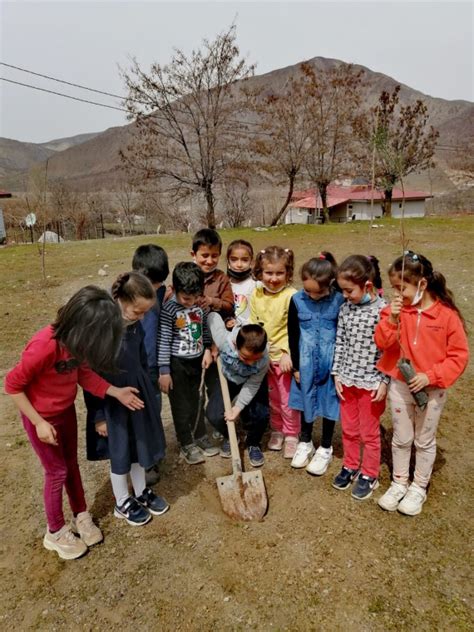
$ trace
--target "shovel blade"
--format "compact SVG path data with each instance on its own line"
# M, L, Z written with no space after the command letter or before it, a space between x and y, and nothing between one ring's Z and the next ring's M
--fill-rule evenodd
M246 521L261 520L267 511L268 500L263 477L260 471L255 472L246 472L217 478L216 481L224 513L233 519Z

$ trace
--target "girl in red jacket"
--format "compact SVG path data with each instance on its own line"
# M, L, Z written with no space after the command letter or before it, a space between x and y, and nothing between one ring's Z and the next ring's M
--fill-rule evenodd
M5 392L10 395L19 409L25 430L45 472L44 501L48 527L43 542L46 549L56 551L62 559L74 559L84 554L88 547L103 540L102 533L94 523L87 509L77 458L77 424L74 403L78 384L99 397L112 396L132 410L143 408L143 403L136 394L138 390L130 387L116 388L90 370L113 370L123 333L122 317L119 307L107 292L95 286L87 286L78 291L58 313L55 322L39 331L31 338L23 352L20 361L5 377ZM73 515L71 526L65 523L62 507L62 495L65 487ZM79 534L80 538L75 537L72 530Z
M393 424L392 454L393 458L393 481L387 492L379 499L378 504L387 511L398 511L407 515L416 515L421 512L436 455L436 430L446 399L446 391L462 374L468 362L468 347L463 318L455 304L452 293L446 286L445 276L434 270L428 258L408 250L403 256L396 259L389 269L390 281L395 294L391 304L382 311L381 318L375 332L375 343L384 352L376 367L392 378L389 390ZM416 373L406 384L397 365L402 356L410 360ZM413 482L409 487L409 468L412 443L416 447L416 462ZM412 395L424 389L428 396L428 402L423 411L416 403Z

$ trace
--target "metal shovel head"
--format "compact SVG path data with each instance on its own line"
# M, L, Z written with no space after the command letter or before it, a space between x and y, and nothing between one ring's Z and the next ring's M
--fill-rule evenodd
M268 500L263 477L260 471L250 472L238 473L216 479L217 486L221 501L223 511L230 517L236 520L250 521L257 520L261 520L267 511Z

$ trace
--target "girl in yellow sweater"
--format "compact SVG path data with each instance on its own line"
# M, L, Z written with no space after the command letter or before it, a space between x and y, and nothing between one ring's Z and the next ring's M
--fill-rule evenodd
M250 322L261 325L265 329L270 345L270 368L268 373L271 435L268 445L269 450L281 450L284 446L284 458L292 459L296 450L300 428L300 413L289 408L288 403L293 368L290 355L287 329L288 311L291 297L297 291L290 285L293 276L294 256L291 250L271 245L257 254L254 269L254 277L260 282L252 293L250 303Z

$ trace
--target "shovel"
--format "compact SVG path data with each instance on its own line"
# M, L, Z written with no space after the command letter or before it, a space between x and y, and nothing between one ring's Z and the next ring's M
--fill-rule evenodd
M227 421L233 471L232 475L217 478L216 481L223 510L231 518L244 521L261 520L267 511L268 500L263 477L260 471L250 472L242 472L242 466L236 432L235 423ZM221 361L218 356L217 364L225 411L227 413L231 410L232 406L226 379L223 374Z

